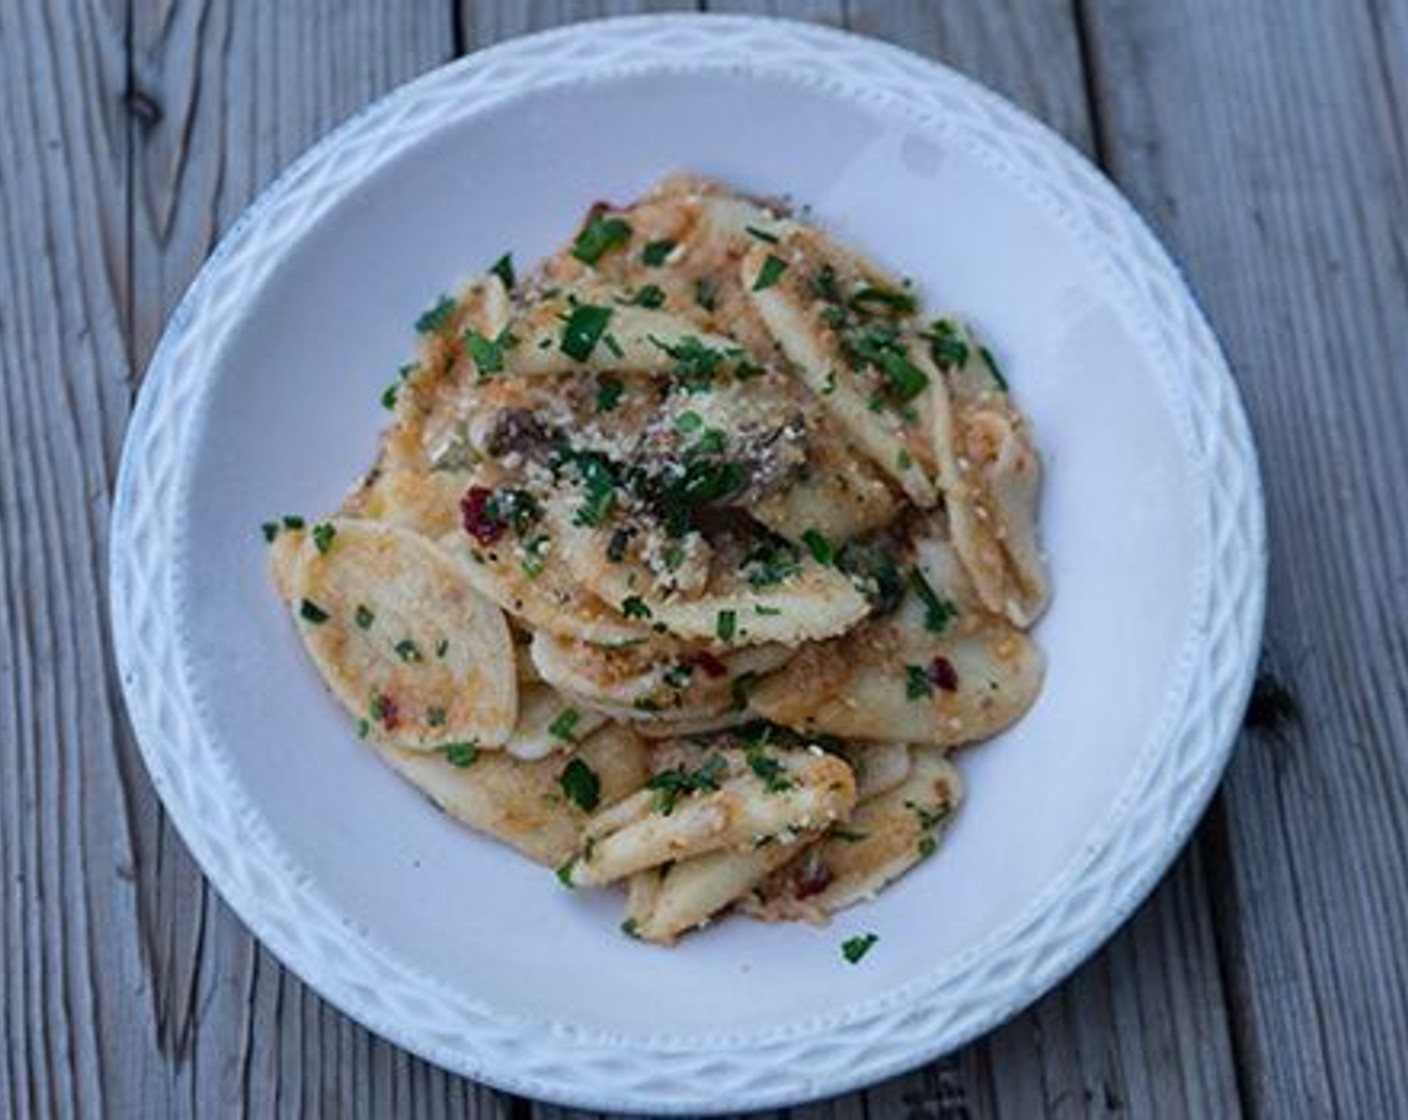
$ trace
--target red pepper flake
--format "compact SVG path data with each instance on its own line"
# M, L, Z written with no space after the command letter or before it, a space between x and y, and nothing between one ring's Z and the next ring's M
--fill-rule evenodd
M826 890L833 880L833 875L826 865L818 860L810 862L803 867L794 882L794 897L799 901L819 894Z
M462 497L460 504L463 529L483 546L493 544L503 535L504 525L498 518L492 506L493 491L483 486L471 486Z
M717 679L727 675L727 666L717 657L707 651L700 651L692 656L690 662L703 670L709 677Z
M929 669L929 678L936 687L946 692L956 692L959 686L959 679L956 669L946 657L936 655Z
M381 694L374 698L372 705L372 716L380 721L386 730L393 730L399 722L399 711L397 703L391 695Z

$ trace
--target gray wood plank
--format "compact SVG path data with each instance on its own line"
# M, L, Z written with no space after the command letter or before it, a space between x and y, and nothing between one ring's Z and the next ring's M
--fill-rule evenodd
M1088 5L1089 36L1110 167L1184 261L1226 345L1251 413L1265 467L1272 562L1267 638L1271 666L1299 700L1299 717L1247 736L1229 774L1210 866L1251 1111L1261 1115L1408 1115L1405 925L1408 918L1408 526L1408 459L1401 450L1408 419L1408 267L1407 91L1408 15L1403 4L1177 3Z

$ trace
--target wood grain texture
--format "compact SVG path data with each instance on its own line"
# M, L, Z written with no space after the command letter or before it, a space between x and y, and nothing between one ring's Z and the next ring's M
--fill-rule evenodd
M1404 4L1089 4L1090 39L1113 172L1189 268L1232 360L1250 411L1264 463L1272 560L1267 635L1270 664L1299 699L1300 719L1246 738L1225 784L1212 874L1249 1101L1260 1114L1383 1116L1408 1114L1405 926L1408 919L1408 463L1402 444L1408 425L1408 172L1404 76L1408 45Z

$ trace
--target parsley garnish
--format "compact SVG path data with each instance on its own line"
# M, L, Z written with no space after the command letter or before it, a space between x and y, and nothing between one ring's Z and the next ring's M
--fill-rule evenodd
M565 795L582 810L589 813L595 810L600 800L601 783L597 774L580 758L574 758L567 765L559 776L559 783Z
M575 730L580 720L580 714L576 709L566 708L558 714L549 726L548 730L553 737L569 742L575 741Z
M788 267L787 262L769 253L759 271L752 287L752 291L762 291L775 285L780 279Z
M779 238L775 235L765 230L749 225L745 225L746 232L755 238L766 243L775 245L779 243Z
M656 284L646 284L637 289L632 295L628 302L631 305L654 309L661 307L666 301L666 292Z
M639 596L630 596L621 603L621 612L625 618L648 620L653 617L651 609Z
M262 523L261 527L261 531L266 542L272 542L276 539L279 532L279 523L272 521Z
M914 296L908 292L868 285L856 291L849 301L851 307L858 312L870 307L877 307L883 310L897 314L912 314L918 307Z
M966 365L969 355L969 347L960 336L957 325L951 320L940 318L933 322L927 335L934 360L943 368L962 368Z
M1008 383L993 353L984 345L979 345L979 350L989 367L990 371L1000 390L1004 392L1008 392Z
M393 383L385 388L382 393L380 398L380 402L383 408L387 410L394 410L396 405L399 391L399 383Z
M842 956L849 964L856 964L863 958L878 941L878 936L873 933L868 933L849 938L842 943L841 950Z
M948 624L957 613L957 607L952 601L940 598L929 584L919 568L915 567L910 569L910 585L925 606L925 628L933 634L942 634Z
M441 706L432 706L427 710L426 721L428 726L433 727L441 727L445 725L447 718L447 712L445 708Z
M300 614L301 618L313 624L321 624L327 621L330 616L329 613L312 600L303 597L300 604Z
M736 612L732 610L722 610L717 613L716 624L716 632L721 641L728 642L732 641L736 632Z
M558 868L555 873L558 880L563 886L570 890L575 889L572 880L572 871L576 861L576 857L573 857Z
M403 663L417 663L422 661L423 657L417 643L408 637L397 642L393 648L400 659Z
M610 412L615 410L624 391L624 383L615 377L604 376L598 379L596 403L599 412Z
M305 519L299 515L284 515L281 520L284 528L290 530L302 530L305 526Z
M753 546L744 557L743 569L750 585L757 589L769 587L783 582L800 571L801 565L799 556L795 548L787 542L765 540Z
M515 285L515 273L511 253L506 252L494 262L489 271L500 278L505 288L511 290Z
M694 296L696 304L706 311L714 312L717 302L717 286L714 280L708 277L701 277L696 281Z
M415 329L422 334L429 334L438 332L445 328L453 318L456 308L456 301L448 295L442 295L435 305L419 316L415 323Z
M675 421L675 429L682 433L688 433L700 429L703 425L703 419L695 411L687 411L680 414Z
M912 363L903 352L886 351L880 357L880 367L894 392L901 402L908 402L924 391L929 386L929 378L927 374Z
M815 560L820 564L828 566L834 562L835 552L831 543L824 534L814 528L810 528L801 533L802 540Z
M776 758L766 753L760 745L748 747L745 753L746 760L753 773L762 781L767 792L772 793L780 793L791 789L793 784L781 762Z
M667 239L649 241L642 249L641 258L645 265L651 267L658 267L664 264L676 245L674 241Z
M605 218L594 213L575 241L571 249L571 255L586 264L595 265L604 254L625 244L631 236L631 227L624 220L614 217Z
M720 779L727 773L727 763L722 755L714 753L696 770L691 772L679 767L664 771L655 775L646 783L646 787L656 792L655 806L665 816L671 815L679 797L705 790L718 790Z
M580 304L572 309L566 321L560 342L560 349L575 361L586 362L606 328L612 314L611 308L585 304Z
M920 837L917 846L918 854L920 859L926 859L933 855L937 849L937 840L931 835L925 834Z
M311 535L319 554L326 554L330 549L337 532L335 527L329 523L324 522L314 525Z
M906 699L911 700L917 700L931 695L933 691L933 685L925 668L921 666L905 665L905 683Z
M373 611L364 604L360 604L355 608L354 618L357 626L363 630L368 630L373 624L375 620L375 615Z
M635 918L627 918L621 922L620 927L621 932L627 936L636 939L640 939L640 935L637 928L637 922Z
M837 825L832 827L829 834L837 839L841 840L848 843L856 843L862 841L868 837L868 833L861 831L853 830L846 827Z
M576 451L564 450L557 453L557 464L569 464L575 469L585 493L585 499L574 515L574 524L585 527L598 527L615 507L615 493L617 482L615 470L609 459L596 451Z
M477 744L471 741L449 743L441 748L446 760L449 764L461 769L470 767L477 760L478 752Z
M510 347L516 340L505 329L496 339L490 339L470 328L463 333L464 344L480 375L484 376L502 371L504 367L504 350Z
M675 362L674 374L682 388L691 393L709 391L712 387L714 379L726 355L723 351L706 346L695 335L682 336L675 344L668 344L651 335L650 341Z

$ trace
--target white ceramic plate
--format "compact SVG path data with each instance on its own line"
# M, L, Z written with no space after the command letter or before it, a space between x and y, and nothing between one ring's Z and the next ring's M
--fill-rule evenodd
M1058 138L993 94L938 66L881 44L792 23L688 16L593 23L509 43L432 73L380 101L305 155L232 228L174 316L149 373L129 434L117 495L111 578L116 644L130 711L153 780L186 841L222 895L281 959L322 994L376 1031L448 1068L529 1095L600 1108L675 1111L768 1106L850 1089L947 1052L1025 1006L1095 949L1146 895L1186 839L1222 772L1250 683L1260 635L1264 572L1261 496L1249 430L1216 342L1170 261L1116 190ZM1043 515L1056 599L1038 634L1051 660L1045 695L1017 729L961 757L971 795L939 857L825 929L730 920L668 952L620 937L618 901L562 891L550 874L443 818L365 750L317 680L266 580L259 524L276 513L328 511L368 459L385 416L377 394L413 349L412 320L440 293L510 248L526 264L560 243L592 199L627 199L673 169L691 169L812 205L817 218L921 283L932 305L967 310L992 340L1035 427L1049 468ZM845 964L838 946L860 930L880 935L861 965Z

